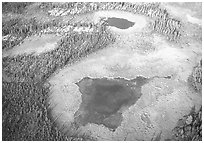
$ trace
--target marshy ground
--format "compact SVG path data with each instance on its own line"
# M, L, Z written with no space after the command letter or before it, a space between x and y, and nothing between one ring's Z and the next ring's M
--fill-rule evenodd
M130 3L121 3L116 6L112 3L75 3L68 5L60 3L35 3L28 6L24 13L20 14L13 11L3 13L3 72L3 116L3 140L87 140L179 140L201 140L200 136L202 120L200 117L202 104L202 32L201 3L193 3L189 5L185 3L166 3L150 4L136 3L135 10L134 5L125 7ZM178 126L191 129L184 129L180 135L181 128L177 131ZM143 9L143 7L150 5L150 9ZM93 9L89 11L85 11L89 7ZM20 42L13 47L12 44ZM191 136L187 133L191 131ZM13 21L13 29L11 29Z

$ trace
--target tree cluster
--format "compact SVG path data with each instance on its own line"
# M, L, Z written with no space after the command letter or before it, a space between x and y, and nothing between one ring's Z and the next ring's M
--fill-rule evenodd
M91 53L92 52L105 47L110 43L114 42L114 37L103 28L99 28L99 29L92 33L82 33L80 34L76 32L69 33L63 37L58 44L57 48L51 51L37 55L29 54L31 55L18 55L14 57L4 57L2 60L2 69L6 76L10 78L12 82L3 81L2 104L3 121L2 122L3 140L72 140L91 140L88 136L84 135L84 136L71 135L69 136L62 134L61 130L56 126L52 119L50 115L50 111L49 106L46 101L49 95L50 86L44 86L50 76L59 69L63 68L65 65L70 64Z
M166 9L160 8L159 3L139 3L141 4L135 3L135 4L127 2L93 2L89 3L83 2L85 3L81 3L75 2L77 3L66 3L65 5L60 4L56 5L57 4L51 4L50 7L54 6L59 9L59 11L63 10L64 12L60 12L61 16L64 13L68 14L66 15L74 15L87 13L95 11L108 10L118 10L130 12L137 14L140 14L145 16L150 17L154 20L152 28L155 32L157 32L166 36L168 40L173 41L178 41L182 35L181 28L182 24L180 20L173 18L170 17L169 14Z

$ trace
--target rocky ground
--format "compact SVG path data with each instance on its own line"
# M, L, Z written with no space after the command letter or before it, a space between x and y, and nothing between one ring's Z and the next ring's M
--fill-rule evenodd
M202 38L201 31L202 27L201 10L202 8L200 3L187 4L167 3L99 3L33 3L16 5L4 4L3 12L2 43L3 54L2 65L3 84L2 95L2 124L3 140L202 140L202 92ZM122 113L123 119L121 126L117 128L114 132L109 130L102 125L90 124L76 128L74 121L74 115L81 103L81 94L76 83L84 77L101 78L101 77L114 78L121 77L129 80L137 77L140 76L153 79L147 84L142 87L142 96L136 103L127 110ZM124 18L135 23L135 25L127 30L123 30L108 26L104 19L110 16L115 17Z

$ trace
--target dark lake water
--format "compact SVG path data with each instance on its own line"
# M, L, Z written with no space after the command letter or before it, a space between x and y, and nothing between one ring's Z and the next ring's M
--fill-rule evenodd
M79 89L82 95L82 102L79 109L75 114L75 122L80 126L84 126L89 123L94 123L99 125L102 124L112 130L115 130L121 124L122 120L122 112L121 108L125 109L135 104L137 100L141 97L142 93L141 92L141 88L144 84L148 82L148 79L142 77L138 77L132 80L128 80L121 78L110 79L104 78L94 78L94 79L87 77L83 78L83 79L76 83L79 87Z
M114 18L108 18L107 21L109 26L113 26L120 29L126 29L133 26L135 23L127 20L125 19L120 18L116 18L112 17Z

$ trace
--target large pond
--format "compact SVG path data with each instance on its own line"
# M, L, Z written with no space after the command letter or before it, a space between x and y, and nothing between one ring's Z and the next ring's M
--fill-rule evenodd
M101 125L101 124L113 131L119 126L120 126L123 119L122 116L123 111L125 110L132 105L134 105L139 98L140 98L142 94L141 92L141 88L144 84L148 82L149 79L142 77L138 77L134 79L130 80L128 80L121 78L107 79L109 78L92 78L86 77L76 83L79 87L79 91L81 92L82 100L80 107L74 116L75 120L75 123L79 126L84 126L90 123Z
M127 19L117 18L111 17L113 18L108 18L107 21L109 26L113 26L120 29L129 29L127 28L131 27L136 23L126 20Z

